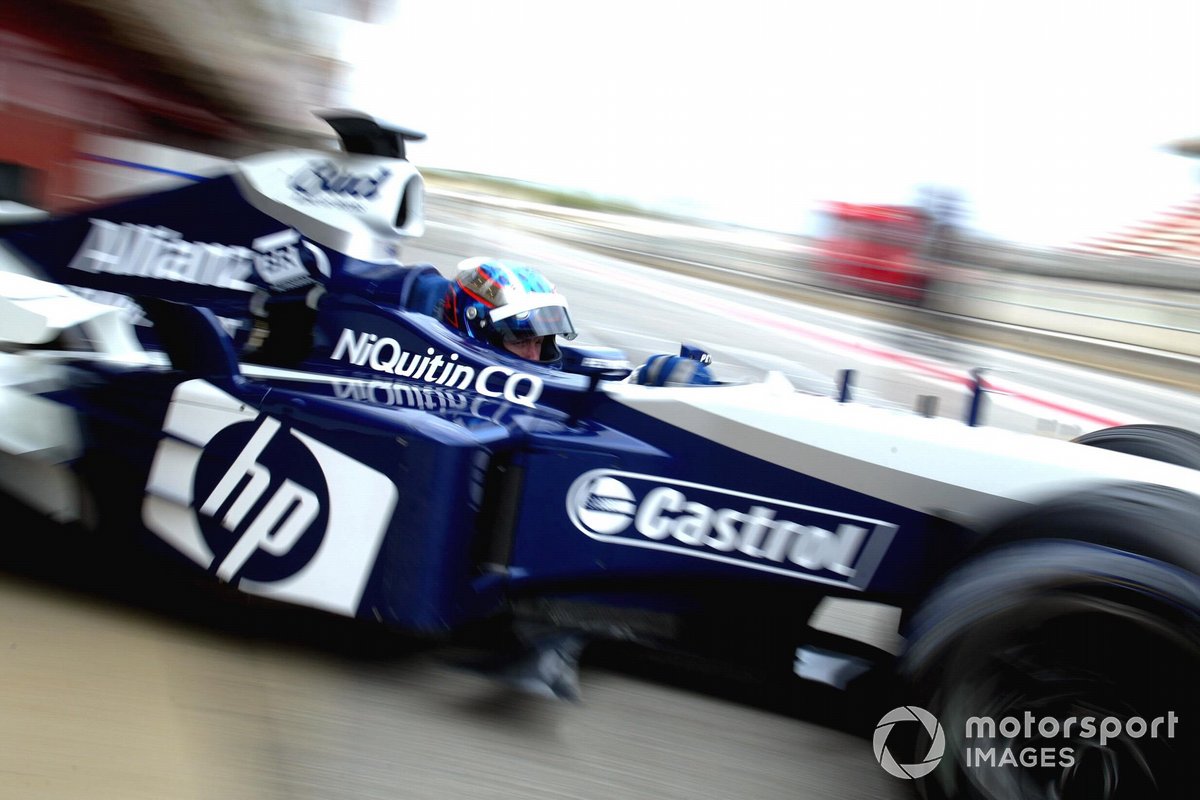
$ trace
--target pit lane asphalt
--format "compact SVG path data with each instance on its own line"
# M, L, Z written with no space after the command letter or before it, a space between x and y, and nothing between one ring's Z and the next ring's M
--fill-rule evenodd
M870 717L848 699L817 690L802 693L780 714L761 693L750 697L715 678L690 678L667 668L640 670L636 657L613 656L584 671L585 704L574 706L507 694L400 636L306 611L259 604L217 593L177 572L96 541L65 536L59 530L9 511L7 529L24 544L6 549L0 566L0 798L481 798L901 798L907 788L878 768L857 723ZM831 392L833 372L848 366L860 369L860 392L906 407L919 394L939 394L943 413L961 413L961 371L978 355L958 343L926 340L891 328L647 270L487 225L487 219L438 218L434 208L429 235L405 251L406 261L431 260L447 275L458 258L480 254L519 256L544 266L569 296L584 339L626 347L635 360L674 348L681 337L711 346L719 375L780 368L802 387ZM993 362L1020 367L1020 375L1003 375L1053 404L1001 398L992 411L996 423L1067 435L1105 417L1181 421L1193 412L1195 398L1080 371L1072 374L1017 355L988 353ZM864 638L887 639L878 614L862 613L839 622L869 629Z
M375 626L238 596L178 568L46 523L0 502L9 530L20 532L0 558L0 797L27 800L205 800L216 797L282 800L490 800L727 798L901 798L902 788L875 764L865 735L882 710L862 709L832 690L814 689L781 699L720 676L689 675L673 664L657 664L618 650L592 658L583 674L584 703L570 704L515 694L449 664L440 652Z

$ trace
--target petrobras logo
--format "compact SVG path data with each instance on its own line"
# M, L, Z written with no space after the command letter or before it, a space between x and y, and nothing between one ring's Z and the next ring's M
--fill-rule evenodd
M399 495L389 477L276 418L260 412L203 380L180 383L173 394L147 483L142 515L148 529L218 578L249 592L354 616Z
M395 339L344 328L330 358L335 361L345 360L356 366L367 366L374 371L451 389L472 390L485 397L500 398L517 405L533 407L543 391L544 383L539 376L514 370L504 365L493 365L477 370L471 366L459 363L459 356L455 352L447 355L429 347L422 353L404 349Z
M298 232L288 229L255 239L251 247L187 241L176 231L164 227L91 219L89 232L68 266L79 271L180 282L250 292L256 287L248 281L255 273L273 289L286 290L315 282L312 273L302 260L299 248L304 247L308 252L317 272L328 278L330 268L326 254L313 244L302 240Z
M291 176L288 182L288 187L304 201L358 211L376 198L381 188L391 175L391 170L381 166L372 172L357 173L341 169L331 160L309 162L304 168Z
M701 484L627 472L600 469L581 474L569 488L566 503L568 516L577 529L596 541L669 552L797 578L861 589L867 586L899 526L889 522Z

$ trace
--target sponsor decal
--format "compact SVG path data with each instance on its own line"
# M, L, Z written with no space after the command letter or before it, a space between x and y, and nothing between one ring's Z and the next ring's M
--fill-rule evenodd
M81 247L69 264L70 268L88 272L150 278L206 285L251 292L254 287L245 281L253 272L254 252L245 247L183 241L180 233L164 227L92 219L90 229Z
M299 233L290 229L255 239L251 247L185 241L179 232L164 227L90 219L91 227L81 246L69 264L69 268L87 272L173 281L250 292L256 288L247 280L256 274L271 287L282 291L315 282L311 272L302 260L298 245L305 246L319 273L329 276L329 264L325 253L311 243L302 240Z
M142 518L150 530L220 579L246 591L354 615L397 499L396 486L385 475L268 415L263 415L205 381L187 381L175 389L147 485Z
M626 359L603 358L597 357L585 357L580 362L581 366L588 369L603 370L631 370L633 365Z
M393 172L382 166L370 173L357 173L341 169L331 160L311 162L289 178L288 187L305 202L354 211L363 211L367 204L376 198L380 189Z
M424 354L405 350L395 339L343 328L331 357L335 361L345 360L356 366L367 366L374 371L457 390L471 390L486 397L501 398L514 404L533 408L542 393L545 384L539 376L517 371L504 365L493 365L477 370L469 365L458 363L459 357L457 353L444 354L429 346Z
M601 468L579 475L568 491L566 501L567 514L576 527L591 538L609 543L660 550L820 582L863 589L869 582L898 527L893 523L701 484Z
M325 278L331 277L330 267L328 258L324 251L312 243L304 240L297 231L290 229L256 239L251 245L257 254L254 261L256 273L275 291L287 291L316 283L310 270L303 261L299 247L303 248L309 253L318 273Z
M228 583L242 577L257 580L276 580L294 574L311 560L324 537L328 522L328 489L316 459L295 437L281 431L281 422L269 417L228 426L209 442L201 454L194 482L193 503L204 538L214 554L212 567L219 578ZM237 453L230 462L229 453Z
M353 381L332 379L334 398L351 400L385 406L442 412L500 423L514 409L513 405L504 401L428 385L416 385L402 382L368 381Z

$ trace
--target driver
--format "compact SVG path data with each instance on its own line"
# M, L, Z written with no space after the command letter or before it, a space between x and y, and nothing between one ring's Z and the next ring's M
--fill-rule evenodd
M577 336L568 311L567 301L541 273L526 264L506 260L479 257L463 260L442 301L439 318L466 338L479 340L517 356L547 366L561 366L562 354L556 343L556 335L571 340Z

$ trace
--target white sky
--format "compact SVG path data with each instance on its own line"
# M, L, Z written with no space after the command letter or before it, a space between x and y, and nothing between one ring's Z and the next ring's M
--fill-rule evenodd
M429 133L429 140L409 148L414 163L499 175L617 195L781 230L805 230L813 203L825 199L908 202L919 184L936 183L959 188L967 198L972 224L987 232L1028 242L1063 243L1114 228L1200 191L1200 163L1165 153L1169 140L1200 135L1200 4L1194 0L994 0L865 0L686 2L659 0L558 0L399 0L394 21L347 38L345 56L356 68L348 99L354 106Z

